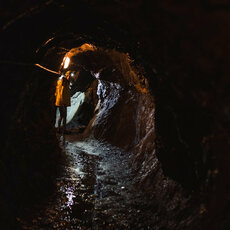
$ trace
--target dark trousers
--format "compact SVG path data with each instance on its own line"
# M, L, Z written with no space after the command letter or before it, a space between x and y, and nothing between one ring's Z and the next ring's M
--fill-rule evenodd
M63 129L65 132L66 128L66 121L67 111L67 107L65 106L59 106L60 118L59 116L58 125L58 129L60 130L61 123L63 120Z

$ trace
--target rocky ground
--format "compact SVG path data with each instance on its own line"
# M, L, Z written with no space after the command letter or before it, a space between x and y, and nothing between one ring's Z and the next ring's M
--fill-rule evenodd
M63 152L67 157L66 163L63 167L62 175L56 179L57 190L47 198L44 202L36 204L31 210L31 208L21 216L17 218L20 227L24 229L163 229L189 229L190 224L196 222L201 215L197 209L185 210L185 206L191 201L190 197L177 190L177 194L171 194L171 200L180 200L181 207L161 207L154 195L150 196L146 196L143 192L138 192L134 185L134 175L130 168L130 154L124 153L122 150L107 143L103 143L93 139L79 140L79 135L71 134L70 135L58 136ZM167 188L167 183L165 179L165 185ZM183 216L181 212L183 205Z

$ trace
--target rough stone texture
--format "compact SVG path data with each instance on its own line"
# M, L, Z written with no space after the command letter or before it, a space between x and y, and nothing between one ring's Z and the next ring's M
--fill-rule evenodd
M147 77L150 87L156 98L156 127L158 140L157 144L158 148L157 154L165 173L190 189L197 191L201 183L202 199L206 201L207 217L203 229L229 229L229 162L229 110L229 68L230 34L229 5L224 1L205 0L207 1L190 0L185 2L180 1L160 0L149 3L145 1L84 1L60 1L49 1L46 5L40 4L35 7L27 7L23 4L28 10L1 30L1 60L26 63L33 61L36 48L50 38L55 38L47 45L42 46L45 50L49 45L54 47L59 44L57 40L67 40L66 47L70 48L78 46L82 41L92 42L98 46L115 48L124 52L129 52L136 64L141 63L145 68ZM31 75L34 70L25 65L1 64L1 76L5 77L2 83L5 90L1 91L1 98L8 98L2 101L2 134L1 144L5 146L11 117L18 105L21 92ZM3 4L1 16L5 22L21 11L16 8L12 9L10 4L19 2L13 1ZM9 164L4 161L1 154L2 170L7 170ZM38 52L37 61L41 61L42 52ZM15 161L14 166L20 168ZM61 61L61 57L57 60Z

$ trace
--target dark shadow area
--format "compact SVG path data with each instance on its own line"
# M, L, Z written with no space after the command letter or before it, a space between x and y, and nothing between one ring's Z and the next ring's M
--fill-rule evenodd
M105 122L85 129L85 134L92 133L100 140L105 140L114 145L133 152L131 166L134 174L136 186L148 194L153 194L161 205L181 188L192 197L201 222L189 222L185 229L216 229L225 230L230 226L229 219L230 208L229 192L229 137L230 131L229 82L229 52L230 24L228 8L225 1L188 1L187 3L167 1L157 1L152 4L142 1L123 2L119 1L67 1L24 1L20 8L18 1L10 1L1 6L1 19L0 72L2 87L0 94L2 100L1 121L0 189L1 221L3 229L20 229L17 218L21 212L30 213L30 204L46 198L55 188L55 179L60 173L60 166L65 160L60 148L54 127L55 119L54 95L56 76L38 68L33 64L38 63L58 72L64 56L69 50L85 43L90 43L105 50L111 50L124 54L128 53L132 61L131 65L138 78L126 77L120 72L114 73L111 66L101 72L101 77L106 83L101 84L101 96L104 89L109 94L116 88L113 84L119 82L122 87L120 100L111 110ZM89 73L81 71L79 83L73 86L74 91L85 91L90 101L82 105L82 110L79 114L80 123L85 126L91 126L96 110L98 85ZM99 70L101 66L92 62L99 58L103 64L108 65L107 57L99 52L94 56L76 58L76 63L81 60ZM164 191L163 186L166 177L173 179L176 185L170 184ZM180 227L167 225L167 229L183 229ZM149 89L148 95L143 93L143 89ZM159 162L153 168L156 158Z

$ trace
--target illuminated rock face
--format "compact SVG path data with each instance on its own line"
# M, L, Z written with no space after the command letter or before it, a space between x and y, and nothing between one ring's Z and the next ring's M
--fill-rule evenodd
M134 91L134 89L125 89L121 87L118 83L113 83L99 80L98 91L99 100L98 105L98 112L92 125L93 127L93 132L95 136L100 139L104 139L108 141L117 146L127 149L134 146L136 137L136 119L137 101L137 97L138 93Z
M99 99L97 107L98 113L96 113L92 127L95 137L107 140L108 141L115 145L123 148L127 150L132 150L137 149L141 150L146 143L144 142L143 138L147 138L151 135L152 139L148 141L153 143L152 147L154 151L155 134L154 136L155 131L154 127L155 107L153 96L151 94L143 93L139 92L136 88L132 87L128 87L124 88L117 83L113 83L108 81L99 80L98 89L97 94ZM136 148L137 145L142 147Z

